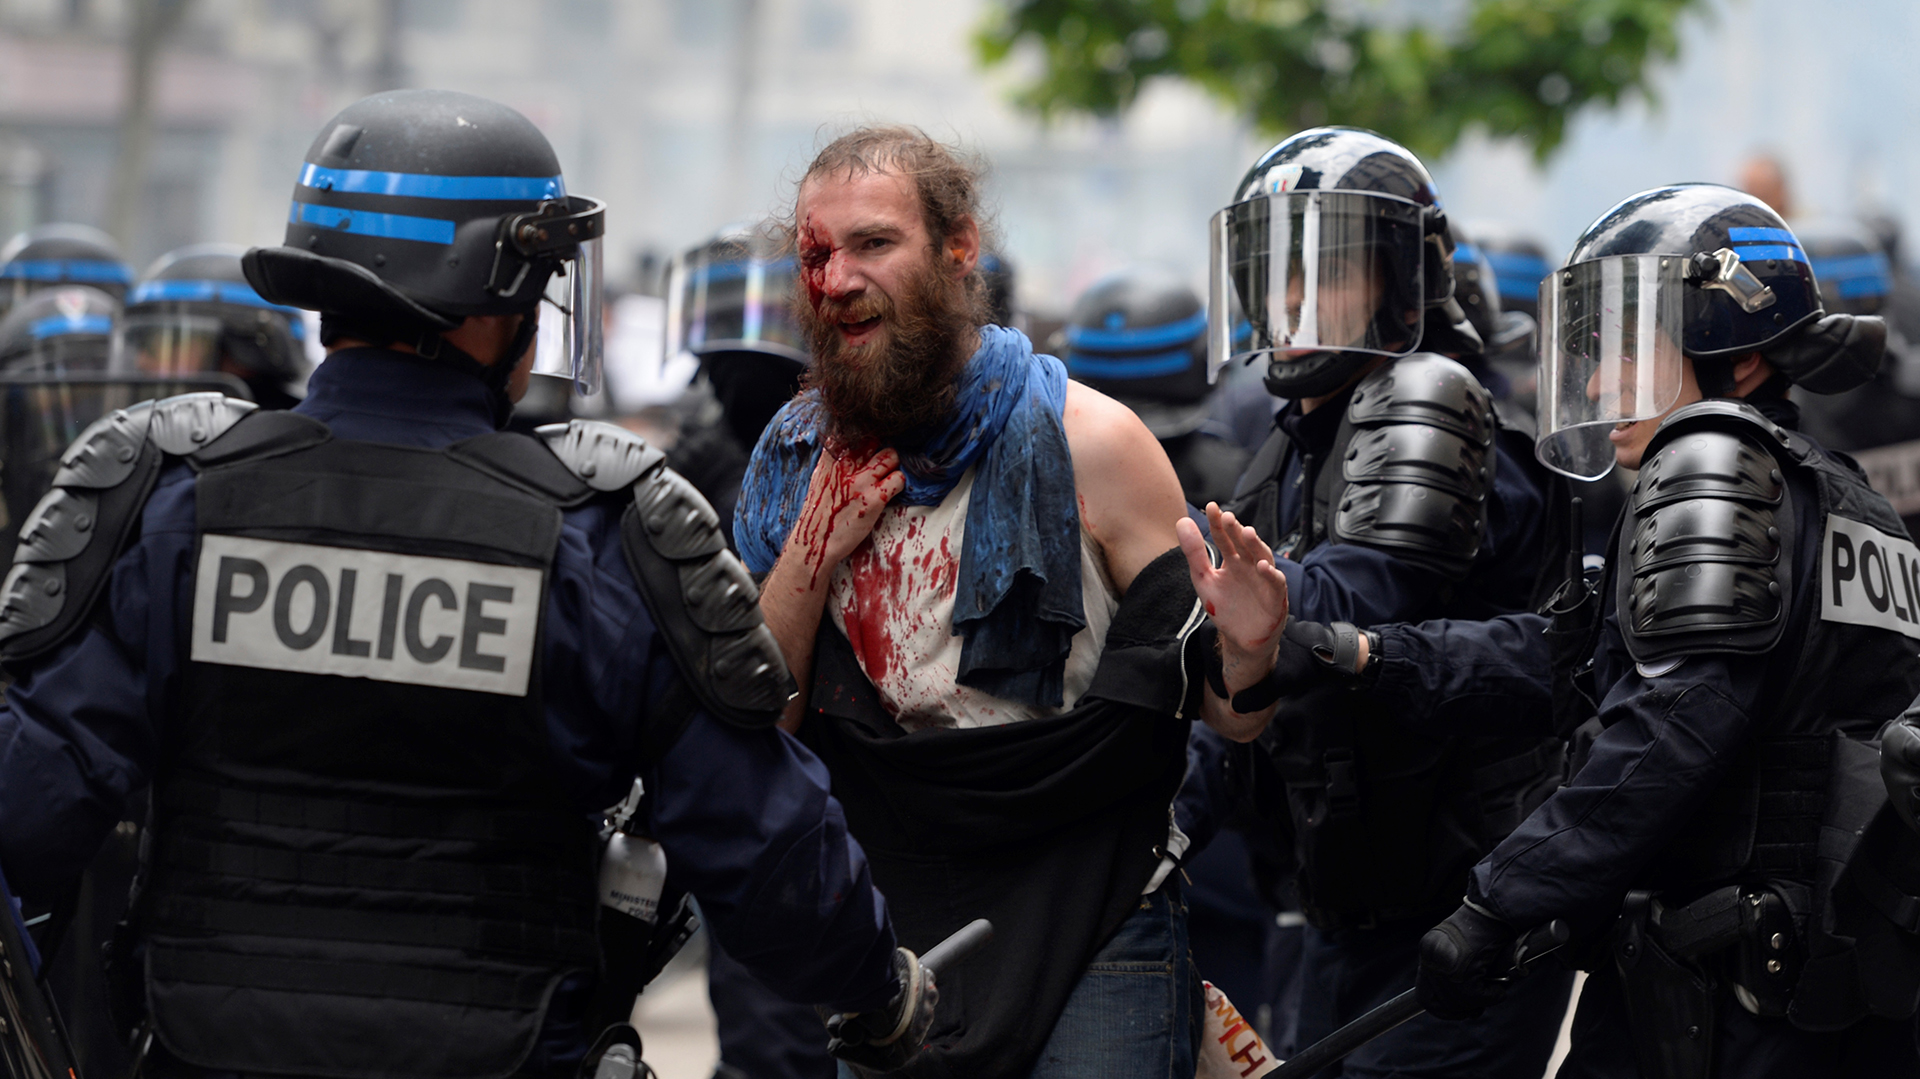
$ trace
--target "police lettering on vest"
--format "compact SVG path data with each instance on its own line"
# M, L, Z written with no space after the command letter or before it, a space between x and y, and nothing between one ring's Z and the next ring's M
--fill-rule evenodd
M455 559L208 534L203 537L195 584L192 655L194 661L308 673L321 673L524 697L532 668L542 586L540 570Z
M1825 620L1886 629L1920 639L1920 550L1905 536L1894 536L1865 524L1833 514L1828 517L1822 551L1822 563L1826 578L1822 592L1821 618Z

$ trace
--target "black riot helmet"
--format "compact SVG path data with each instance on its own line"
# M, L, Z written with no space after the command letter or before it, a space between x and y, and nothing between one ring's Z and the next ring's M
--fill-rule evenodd
M1815 393L1840 393L1872 379L1884 351L1886 328L1879 318L1825 313L1807 253L1779 215L1756 197L1715 184L1683 184L1642 192L1611 208L1580 237L1568 260L1541 285L1540 461L1579 479L1605 475L1614 460L1606 430L1618 423L1654 418L1670 408L1680 393L1683 356L1692 360L1701 391L1710 398L1732 389L1732 364L1748 354L1760 352L1783 378Z
M0 319L0 371L48 373L105 372L109 365L120 306L110 294L87 286L65 285L34 292Z
M290 407L307 367L304 348L305 328L297 309L267 302L248 284L242 269L243 247L211 244L182 248L161 257L147 271L129 295L121 326L121 346L116 353L116 368L131 374L165 376L222 372L245 382L255 401L271 407Z
M1207 311L1191 287L1168 271L1154 267L1134 267L1106 276L1088 289L1073 304L1064 333L1066 347L1064 359L1071 377L1132 407L1157 438L1167 439L1190 433L1205 423L1210 409L1206 346Z
M61 285L76 284L100 290L118 301L123 299L133 280L133 272L108 234L88 226L66 223L48 223L18 234L0 249L0 316L33 292Z
M688 353L696 356L733 435L742 446L752 447L775 412L795 395L810 355L791 306L797 279L797 262L782 230L771 220L725 227L710 239L682 253L669 264L667 278L666 356Z
M469 316L527 314L510 354L519 356L532 341L543 297L567 320L566 353L579 392L597 393L602 332L600 239L604 229L604 203L567 193L557 158L545 137L527 118L503 105L471 95L439 90L401 90L372 95L349 106L324 126L307 153L293 194L284 246L250 250L243 261L247 279L267 302L321 311L323 340L356 339L413 344L423 356L473 364L496 391L504 423L504 386L511 364L483 369L438 336Z
M1793 228L1810 262L1824 308L1828 311L1859 315L1879 314L1893 288L1891 266L1887 256L1877 240L1861 226L1847 221L1829 220L1797 225Z
M1424 165L1406 149L1380 135L1359 129L1327 127L1295 134L1271 149L1250 169L1236 190L1233 203L1213 217L1209 349L1213 371L1230 360L1267 360L1269 390L1283 397L1317 396L1338 389L1374 357L1412 354L1436 324L1454 347L1478 346L1452 304L1452 243L1438 195ZM1237 305L1246 315L1252 335L1236 342L1230 313Z

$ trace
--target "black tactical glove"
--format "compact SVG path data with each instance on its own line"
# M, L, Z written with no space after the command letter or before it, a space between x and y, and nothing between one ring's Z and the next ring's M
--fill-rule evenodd
M1440 1019L1457 1020L1476 1018L1506 994L1518 934L1506 923L1465 904L1422 937L1416 987L1419 1004Z
M894 954L894 970L900 988L884 1011L863 1013L847 1012L827 1014L821 1009L830 1039L828 1054L853 1066L856 1073L894 1071L904 1066L923 1046L933 1018L938 995L932 971L922 965L913 952L899 947Z
M1909 827L1920 833L1920 715L1910 711L1888 725L1882 733L1881 773L1892 806Z

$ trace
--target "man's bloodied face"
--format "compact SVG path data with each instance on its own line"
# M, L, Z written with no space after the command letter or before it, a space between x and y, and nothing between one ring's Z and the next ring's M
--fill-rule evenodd
M956 375L971 353L980 319L964 283L978 256L977 233L937 239L929 235L912 179L891 172L818 176L802 185L796 209L799 272L795 305L813 357L805 384L818 388L830 417L830 435L847 446L894 442L902 436L935 428L952 413Z

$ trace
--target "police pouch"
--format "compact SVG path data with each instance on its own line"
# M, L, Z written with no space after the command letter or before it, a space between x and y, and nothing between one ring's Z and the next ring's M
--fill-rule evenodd
M1674 956L1655 939L1658 934L1654 915L1656 903L1650 892L1636 891L1628 894L1614 940L1614 957L1629 1014L1636 1059L1645 1079L1707 1079L1710 1073L1718 984L1703 968Z

